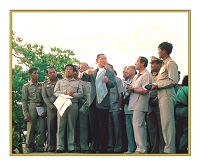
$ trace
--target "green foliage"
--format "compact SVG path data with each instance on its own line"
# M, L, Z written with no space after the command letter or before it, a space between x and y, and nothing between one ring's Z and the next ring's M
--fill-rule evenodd
M12 69L12 153L17 148L21 154L22 152L22 145L25 141L24 131L26 131L26 124L23 119L22 108L21 104L22 94L22 86L29 80L28 71L29 67L37 67L39 76L38 77L39 82L43 82L46 78L45 76L47 67L50 66L54 67L59 73L64 74L64 66L67 64L75 64L73 63L79 64L80 62L75 56L74 52L68 49L66 50L62 50L56 47L52 48L49 53L44 53L44 46L34 43L36 44L27 43L23 44L23 39L15 36L15 32L12 35L12 56L16 58L18 63Z

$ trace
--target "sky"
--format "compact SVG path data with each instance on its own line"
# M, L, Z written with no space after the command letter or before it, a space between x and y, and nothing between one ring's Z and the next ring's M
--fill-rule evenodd
M199 88L198 74L200 57L199 54L199 32L200 26L199 21L200 10L196 0L186 0L182 1L178 0L170 0L162 2L158 0L142 0L138 1L130 0L117 0L113 1L103 0L99 1L85 0L69 0L49 0L48 2L39 0L19 0L15 1L9 0L4 1L0 0L0 12L1 16L0 23L0 41L1 45L0 50L1 55L0 66L2 74L0 102L1 100L1 109L0 124L2 127L0 141L0 162L14 165L16 166L28 163L31 166L39 163L51 165L55 165L62 162L68 164L79 165L85 163L89 166L95 164L95 166L106 165L111 162L117 166L134 164L143 165L149 165L161 164L165 166L180 164L183 166L187 166L199 159L199 135L198 137L200 112L199 109ZM188 74L188 68L189 68L192 74L191 79L192 84L190 93L193 95L188 99L192 99L191 106L191 117L190 122L192 130L191 137L191 156L108 156L82 156L57 156L53 157L49 156L10 156L11 140L11 123L12 107L11 103L12 99L12 74L10 34L11 25L10 22L10 10L32 10L30 9L53 10L74 9L93 10L101 9L130 10L191 10L191 52L191 65L188 67L188 38L187 16L182 13L169 13L165 14L141 13L110 13L101 14L102 18L96 13L87 15L87 13L76 16L69 16L69 13L64 16L64 12L59 15L54 13L48 18L41 15L36 19L30 13L22 14L17 24L14 22L20 14L13 16L13 24L16 34L29 43L37 43L45 46L45 49L56 46L62 49L71 49L81 61L87 61L90 66L94 65L96 55L103 52L107 57L109 62L112 63L119 74L123 66L129 64L134 64L136 59L140 55L148 57L152 55L157 56L157 48L159 43L167 40L175 46L171 55L179 66L180 71L184 74Z
M189 15L187 11L180 12L174 11L156 11L151 12L145 11L129 11L131 12L123 11L105 11L101 12L95 11L92 12L80 10L76 12L57 11L47 12L36 11L38 12L20 12L12 11L12 30L21 38L26 42L34 44L35 43L45 46L45 52L48 53L51 47L55 46L64 50L70 49L74 51L76 57L82 62L87 62L92 67L96 67L95 63L96 57L99 53L103 53L107 56L108 62L112 64L117 72L118 76L122 78L122 70L124 66L130 65L134 65L138 56L144 56L150 60L150 56L158 56L157 53L158 45L162 42L167 41L173 44L173 50L171 56L177 63L182 76L188 74L188 66L189 52L188 54ZM150 64L147 69L150 71ZM16 62L14 59L13 64Z

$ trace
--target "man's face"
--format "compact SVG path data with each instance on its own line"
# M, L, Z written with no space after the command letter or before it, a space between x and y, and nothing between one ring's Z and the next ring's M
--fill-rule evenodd
M96 59L96 63L98 64L98 67L102 68L103 66L104 68L107 62L107 59L105 55L101 54L103 55L98 56L100 57Z
M85 71L89 69L88 65L84 63L80 64L79 68L80 67L79 71L81 72Z
M47 77L51 80L55 80L57 78L57 74L55 70L56 69L50 68L48 70Z
M161 64L156 62L152 62L154 63L151 63L150 68L151 66L151 71L154 72L159 72L160 68L161 68Z
M71 66L67 66L65 70L65 76L68 77L73 77L74 72L73 71L73 67Z
M113 71L113 69L110 65L106 65L105 68L111 71Z
M135 64L135 69L138 70L143 66L141 62L140 61L141 57L138 57Z
M127 76L128 78L133 75L134 76L135 75L135 71L136 70L132 69L129 65L126 69Z
M127 68L123 69L123 77L125 80L129 77L128 76L126 69Z
M164 55L166 51L159 48L158 49L158 54L159 58L163 58L163 54Z
M33 80L38 80L38 72L39 71L35 70L30 74L29 75L32 81Z

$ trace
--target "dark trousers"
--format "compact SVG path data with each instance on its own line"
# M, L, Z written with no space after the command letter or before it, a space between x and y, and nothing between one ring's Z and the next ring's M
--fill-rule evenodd
M163 153L164 149L164 140L162 132L161 124L160 115L159 107L153 107L149 106L149 110L147 114L147 125L149 138L150 144L150 153Z
M90 107L89 116L91 129L92 143L91 151L94 152L99 151L99 153L105 153L107 152L108 140L108 124L109 110L107 109L98 109L96 106L96 100L94 100Z

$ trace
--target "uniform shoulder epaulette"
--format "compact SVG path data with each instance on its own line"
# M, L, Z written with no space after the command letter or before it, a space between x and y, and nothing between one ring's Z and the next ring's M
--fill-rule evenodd
M38 82L39 85L41 85L45 82Z
M30 82L28 82L23 85L26 86L30 84Z
M46 81L40 82L43 84L47 82L48 82L48 80L44 80Z
M167 66L170 62L175 62L173 61L175 60L171 59L167 62Z

